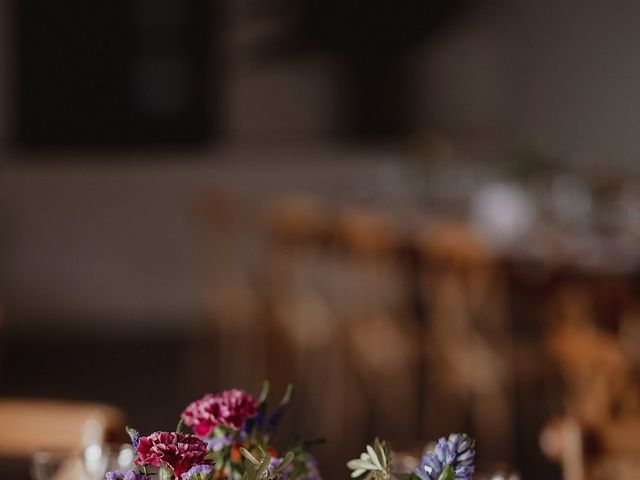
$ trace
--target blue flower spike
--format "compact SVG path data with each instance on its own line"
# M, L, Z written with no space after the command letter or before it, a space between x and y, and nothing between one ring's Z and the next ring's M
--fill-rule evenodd
M139 443L140 439L140 435L138 431L132 428L133 427L126 426L125 429L127 434L129 435L133 448L137 450Z
M444 437L439 439L433 451L428 452L422 459L420 464L415 473L422 480L471 480L475 469L474 463L475 451L475 441L465 434L451 434L448 438Z

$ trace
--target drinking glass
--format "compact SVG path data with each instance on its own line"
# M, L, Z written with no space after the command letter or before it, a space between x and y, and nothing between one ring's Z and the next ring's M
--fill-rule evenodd
M131 445L123 445L115 449L105 445L94 444L87 446L82 452L77 452L41 450L35 453L31 459L31 476L33 480L100 480L104 479L106 472L115 469L125 470L131 468L133 463L134 453Z

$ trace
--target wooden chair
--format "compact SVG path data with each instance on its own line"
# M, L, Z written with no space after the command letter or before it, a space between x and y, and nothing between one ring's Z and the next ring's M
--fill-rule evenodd
M640 477L640 398L638 381L631 361L622 347L619 338L612 333L598 329L589 292L575 288L566 288L559 293L554 312L558 325L552 329L547 339L547 346L558 367L563 382L565 416L551 420L542 431L540 441L543 452L562 466L564 480L634 480Z
M470 427L483 448L484 457L495 462L511 458L512 390L512 353L507 298L507 279L501 264L490 249L463 223L443 223L424 226L416 235L416 244L421 260L421 293L426 315L424 338L427 403L424 430L434 436L446 431L462 431Z
M415 375L418 341L405 296L408 290L403 266L398 258L395 227L379 212L358 208L330 211L309 199L290 198L273 206L269 221L272 243L269 265L270 277L268 287L271 311L271 329L274 339L269 360L280 376L284 374L297 381L298 405L305 405L299 416L295 407L293 413L295 423L304 431L320 432L332 441L322 449L331 465L348 460L348 451L356 451L376 433L397 441L415 438L418 429L414 418L417 410L416 393L419 376Z
M125 422L124 414L118 408L98 403L87 403L51 400L0 399L0 457L27 458L40 450L46 450L60 452L78 452L89 445L123 441L125 436L124 430Z
M420 343L418 326L412 309L410 277L402 255L404 240L399 228L391 216L375 209L358 208L345 211L336 224L335 239L342 256L341 268L344 291L338 308L343 322L343 335L353 391L347 404L352 416L363 415L361 437L366 439L378 434L397 444L416 441L422 433L416 420L419 410L419 386L421 379L418 373Z
M203 314L193 329L189 344L188 360L183 376L188 390L194 395L201 395L202 377L210 379L207 389L213 391L236 386L247 389L255 389L265 378L264 308L258 275L263 256L262 248L264 241L260 223L261 216L253 199L243 195L233 194L219 188L212 188L198 193L194 210L200 228L200 275L203 286L202 297Z

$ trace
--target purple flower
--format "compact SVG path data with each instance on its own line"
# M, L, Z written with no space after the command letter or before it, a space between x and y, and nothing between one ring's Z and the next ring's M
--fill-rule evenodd
M113 471L107 472L105 476L106 480L148 480L149 477L136 471L132 470L122 471L124 470L117 470Z
M283 480L287 480L289 475L293 470L293 465L294 464L290 463L284 467L278 474L278 478ZM283 459L278 457L272 457L270 461L269 472L273 473L278 466L282 463Z
M306 472L302 474L298 477L298 480L322 480L318 467L318 463L316 459L312 454L306 453L305 456L305 466Z
M138 431L132 428L127 426L125 429L131 440L132 445L134 449L138 448L139 441L140 439L140 435Z
M225 435L220 437L211 437L204 440L207 445L210 451L215 452L222 450L222 449L231 445L235 442L232 435Z
M180 480L185 480L196 479L200 480L206 479L211 475L213 471L213 467L209 465L198 465L191 467L188 471L184 473L180 476Z
M434 450L429 452L423 456L420 466L416 470L416 475L422 480L438 480L443 472L447 470L451 472L455 480L470 480L475 469L474 464L475 451L474 446L475 442L470 437L465 434L451 434L448 439L444 437L439 439Z

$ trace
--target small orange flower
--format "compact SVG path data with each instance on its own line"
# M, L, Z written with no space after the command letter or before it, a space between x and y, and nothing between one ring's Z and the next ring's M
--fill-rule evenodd
M230 456L230 460L235 463L238 463L242 462L242 456L240 452L240 444L235 444L231 449Z

